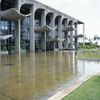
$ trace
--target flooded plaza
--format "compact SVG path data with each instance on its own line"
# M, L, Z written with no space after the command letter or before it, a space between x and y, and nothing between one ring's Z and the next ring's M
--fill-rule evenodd
M100 62L98 61L90 61L80 60L76 59L75 54L76 53L70 52L44 52L42 53L35 53L16 55L18 54L6 55L1 55L0 58L0 100L47 100L48 98L64 88L64 86L69 86L67 85L71 82L74 82L78 78L84 75L88 75L95 72L100 72Z

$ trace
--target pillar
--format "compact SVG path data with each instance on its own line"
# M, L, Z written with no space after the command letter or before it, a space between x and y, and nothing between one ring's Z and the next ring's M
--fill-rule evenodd
M65 34L65 38L64 45L64 49L68 49L68 31L66 31ZM66 27L64 28L68 28L68 20L67 19L64 26Z
M42 48L41 46L42 50L42 51L46 51L46 32L42 33L41 32L41 36L42 42L41 44Z
M55 29L55 18L54 14L52 14L51 19L51 29L52 27L51 35L52 33L51 38L55 38L55 33L54 35ZM53 50L55 50L55 42L53 42Z
M16 10L17 8L20 12L20 8L22 4L22 0L16 0L15 6Z
M33 5L30 9L30 13L32 13L32 15L30 17L30 37L29 35L30 39L30 51L33 52L35 51L35 36L34 27L35 23L34 18L34 8Z
M64 49L68 49L68 32L65 32L65 38L64 45Z
M46 17L45 10L43 10L41 16L41 26L44 27L42 26L46 25Z
M21 23L20 19L17 21L16 21L15 25L16 23L15 32L16 30L15 37L15 51L16 53L20 53L20 42L21 30Z
M58 21L58 38L61 39L62 39L62 18L60 17ZM58 49L61 50L62 50L62 41L58 42Z
M70 48L72 51L73 47L73 31L70 31ZM72 22L71 27L73 27L73 23Z
M0 41L0 55L1 53L1 39Z
M46 51L46 31L41 33L42 41L41 45L42 47L41 46L42 50L42 51ZM46 25L46 17L45 10L43 10L41 16L41 27L42 27Z
M16 53L20 53L21 47L20 48L21 35L21 20L19 18L18 21L15 22L15 51ZM22 1L18 0L15 7L16 7L16 10L17 8L20 12L20 8L21 2Z
M79 38L75 38L75 49L77 50L78 49L77 44L77 39ZM77 23L75 23L75 36L77 36Z
M83 37L84 35L83 40L83 47L85 44L85 23L83 23Z

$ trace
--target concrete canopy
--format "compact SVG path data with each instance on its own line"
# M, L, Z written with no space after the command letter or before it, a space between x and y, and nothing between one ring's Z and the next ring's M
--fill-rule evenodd
M0 35L0 40L5 40L13 36L11 35Z
M70 28L63 28L62 31L65 32L69 31L73 31L75 29L72 27L68 27Z
M62 40L62 42L66 39L54 38L50 38L52 39L47 39L47 42L61 42Z
M15 21L24 17L29 16L32 14L24 15L19 12L19 11L14 8L13 8L3 11L0 12L0 18L3 20L8 20Z
M80 34L72 37L77 38L81 38L85 36L82 34Z
M52 29L47 25L43 26L44 27L41 26L35 27L35 30L34 28L35 32L50 32Z

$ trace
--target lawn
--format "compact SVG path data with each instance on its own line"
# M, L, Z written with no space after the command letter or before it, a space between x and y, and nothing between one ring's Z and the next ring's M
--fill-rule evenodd
M67 96L63 99L61 100L100 100L100 76L93 76L93 77L79 87Z
M82 58L96 58L100 59L100 49L81 49L83 50L79 50L77 54L77 57Z

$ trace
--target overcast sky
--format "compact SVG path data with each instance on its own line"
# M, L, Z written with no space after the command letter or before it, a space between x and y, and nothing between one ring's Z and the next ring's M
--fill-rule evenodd
M91 37L92 37L96 34L99 34L100 37L100 21L99 23L100 15L100 0L38 0L38 1L43 3L56 9L69 15L71 15L71 16L76 18L84 22L85 22L85 32L86 36Z

